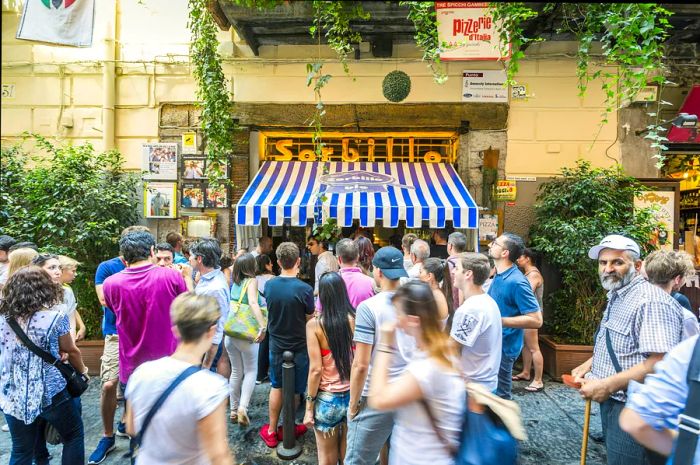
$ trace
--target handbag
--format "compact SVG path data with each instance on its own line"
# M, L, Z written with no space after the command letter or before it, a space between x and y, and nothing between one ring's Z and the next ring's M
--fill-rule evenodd
M44 362L57 368L66 381L66 388L69 394L73 397L78 397L88 389L88 379L84 374L80 373L69 363L65 363L51 354L35 345L24 332L16 321L8 318L7 322L18 338L30 351L42 359Z
M451 444L442 434L426 400L421 399L433 429L441 443L455 460L455 465L485 465L497 463L501 465L515 465L519 463L519 453L518 440L526 440L526 434L520 418L520 408L515 402L502 399L489 392L486 388L475 383L467 383L466 390L467 410L465 414L458 446Z
M254 342L261 328L260 327L249 305L242 302L247 293L247 289L252 278L248 278L244 284L239 297L237 301L231 300L228 317L224 325L224 333L228 336L250 342ZM267 318L267 307L260 308L264 320Z
M62 439L56 428L52 424L47 422L44 429L44 438L47 444L56 445L62 442Z
M198 366L191 366L186 369L176 377L156 401L147 414L140 430L130 443L130 453L131 465L135 464L139 449L143 441L144 435L154 416L178 385L190 376L198 372L201 368Z

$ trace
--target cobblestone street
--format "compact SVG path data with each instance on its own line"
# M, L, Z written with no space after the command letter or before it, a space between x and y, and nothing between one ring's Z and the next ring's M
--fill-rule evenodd
M579 463L584 405L577 392L560 383L548 382L544 391L539 393L528 393L523 389L527 382L519 382L514 385L515 400L520 404L529 438L522 446L522 465L574 465ZM243 430L236 425L229 425L230 448L236 453L237 463L248 465L265 465L285 462L276 457L274 450L267 448L258 436L258 430L267 420L267 397L269 383L256 387L250 410L251 426ZM97 381L93 379L91 388L83 397L83 417L86 433L86 457L90 454L99 441L101 432L101 421L99 415L99 392ZM303 439L304 443L304 453L291 463L297 465L317 464L313 433L308 432ZM605 461L605 451L603 445L594 440L589 440L587 465L603 465ZM117 448L103 464L108 465L126 465L130 462L122 456L128 449L127 439L118 438ZM9 433L0 433L0 463L8 463L11 442ZM600 424L597 407L593 406L591 420L591 436L600 435ZM59 464L60 447L50 446L53 464Z

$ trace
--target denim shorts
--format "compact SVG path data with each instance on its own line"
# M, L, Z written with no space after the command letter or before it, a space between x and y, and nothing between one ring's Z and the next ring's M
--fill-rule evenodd
M318 391L314 407L314 426L316 430L322 433L330 433L340 424L346 421L346 417L349 404L350 394L350 390L336 393L322 391Z
M295 368L294 370L295 376L295 380L294 384L295 388L294 392L297 394L302 394L306 392L307 381L309 366L308 352L304 349L303 351L293 352ZM269 355L270 365L270 377L271 387L277 389L281 389L283 380L283 371L282 367L283 361L283 353L270 351Z

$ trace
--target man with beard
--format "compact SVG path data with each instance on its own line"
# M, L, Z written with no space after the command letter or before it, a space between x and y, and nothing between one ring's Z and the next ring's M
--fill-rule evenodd
M580 392L584 399L592 399L600 404L602 428L607 450L607 461L608 465L637 464L650 464L652 459L638 443L619 427L619 417L627 399L628 384L633 380L642 382L645 376L653 371L654 365L670 350L681 341L683 316L681 308L671 296L638 274L641 267L640 248L632 239L618 235L609 235L589 250L589 257L598 261L599 275L602 287L608 291L608 302L599 328L595 335L593 357L573 370L572 374L582 385Z

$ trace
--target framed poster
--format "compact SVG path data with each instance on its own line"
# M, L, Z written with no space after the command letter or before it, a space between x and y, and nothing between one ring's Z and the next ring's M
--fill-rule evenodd
M204 198L205 192L205 188L204 183L198 182L181 183L181 195L180 206L183 208L204 208L205 206Z
M176 218L177 182L148 182L144 184L144 216L147 218Z
M511 49L509 44L507 56L502 56L499 45L499 37L495 23L489 13L487 2L436 2L435 5L438 28L438 44L446 44L445 50L440 53L440 59L444 61L493 60L510 59Z
M182 154L196 154L197 144L197 137L196 132L187 132L182 134Z
M228 208L228 188L225 184L221 184L217 186L213 185L207 185L206 191L205 206L208 208Z
M170 180L177 181L178 159L178 145L174 143L148 143L142 145L142 157L144 174L142 178L147 179Z
M221 167L222 175L219 179L228 179L229 175L228 164L225 164ZM210 169L214 169L214 167L218 166L218 163L213 163L207 162L207 171L205 171L205 177L209 177L209 174L208 170Z
M206 163L205 158L201 157L187 157L183 156L183 161L182 180L205 179Z
M678 181L651 179L639 179L640 183L652 189L647 191L636 197L633 202L634 208L640 208L651 207L655 209L655 215L657 219L663 226L662 230L655 231L649 242L662 249L670 250L678 248L678 238L680 207L680 184Z

